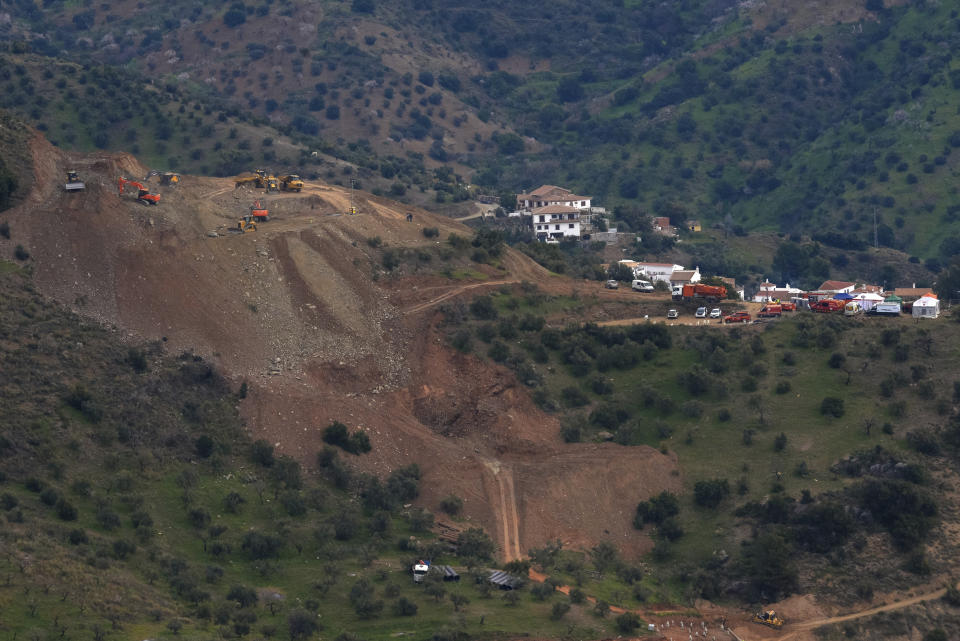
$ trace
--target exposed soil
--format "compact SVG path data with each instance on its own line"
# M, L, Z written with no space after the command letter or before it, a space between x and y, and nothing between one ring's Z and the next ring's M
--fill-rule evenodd
M500 269L479 266L486 280L454 281L435 273L372 278L380 254L366 240L378 235L389 248L425 248L438 242L422 236L423 227L438 227L441 240L453 232L468 236L469 230L455 221L359 192L354 195L359 215L348 215L350 191L321 183L307 183L302 193L266 195L261 191L234 188L232 180L186 176L178 187L148 186L163 197L157 207L141 205L130 192L117 196L116 175L141 178L148 170L126 154L66 155L37 135L32 143L36 185L21 205L7 213L12 239L1 248L8 253L19 242L31 251L37 285L44 293L128 336L165 341L171 353L190 350L216 362L237 385L246 380L250 391L241 408L253 437L263 437L310 466L320 446L322 429L335 419L370 432L373 452L350 460L364 470L382 474L416 461L424 473L419 503L432 510L451 492L464 498L464 525L481 525L491 533L504 559L517 558L530 548L558 538L569 546L588 546L605 539L616 542L629 557L643 552L651 543L630 525L637 502L665 489L678 490L682 482L675 459L648 447L562 443L556 419L539 411L510 371L448 349L435 326L441 304L507 284L530 280L547 292L591 296L611 304L637 300L634 292L601 290L597 284L553 276L518 252L507 251ZM271 220L249 234L228 232L257 197L271 210ZM86 192L66 194L62 184L67 167L78 169L87 184Z

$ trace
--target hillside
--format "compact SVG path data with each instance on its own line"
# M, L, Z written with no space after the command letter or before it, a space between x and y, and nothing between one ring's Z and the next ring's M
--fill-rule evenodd
M629 515L635 496L675 486L674 479L657 471L674 468L672 459L646 447L622 452L611 444L564 448L554 419L537 409L504 371L444 349L431 323L436 305L462 290L538 278L544 271L511 250L490 265L473 262L455 238L468 232L450 220L361 193L357 195L358 216L345 215L351 198L345 189L313 182L301 193L260 197L272 215L254 234L232 234L228 230L255 198L228 180L187 176L177 188L160 188L161 205L149 208L115 192L115 175L147 173L133 157L121 154L66 156L37 136L31 141L36 182L25 203L5 214L11 236L0 247L22 244L32 256L34 279L41 291L84 315L146 340L163 340L170 349L204 355L238 385L246 381L249 394L240 409L254 436L264 435L282 451L307 463L321 446L321 429L336 420L368 431L375 448L360 464L368 471L383 473L414 461L422 467L424 504L433 506L451 492L465 498L464 515L497 534L506 558L557 537L586 544L610 535L636 553L650 545L631 533ZM62 177L67 165L79 168L89 189L73 195L62 192ZM507 532L500 509L511 509L533 519L527 527ZM638 488L632 493L612 492L599 505L589 488L596 483ZM515 473L525 481L511 488L511 505L503 505L502 489ZM557 469L569 469L571 481L549 480ZM606 523L595 518L598 511L624 516Z
M385 182L377 188L420 202L417 189L435 187L426 172L442 166L489 191L506 193L542 183L565 184L608 206L635 207L682 222L693 217L714 224L820 235L842 249L873 244L875 211L878 243L923 258L947 260L953 250L943 240L957 235L956 195L950 188L955 159L951 153L960 124L949 107L955 99L956 14L949 6L926 3L841 2L825 4L765 3L753 7L701 1L665 8L653 3L552 3L548 11L536 3L491 3L480 9L457 2L287 2L254 6L237 2L225 8L183 5L182 18L158 21L149 9L130 1L81 8L53 2L17 16L3 27L11 51L31 50L46 55L65 50L80 61L126 65L129 75L141 74L149 86L174 88L189 100L209 101L278 127L285 134L349 160ZM45 107L28 94L9 104L39 124ZM463 186L454 181L428 199L438 202L462 199ZM181 160L197 152L174 143L165 145ZM108 148L125 146L110 137ZM102 126L91 137L109 135ZM16 82L7 89L22 94Z

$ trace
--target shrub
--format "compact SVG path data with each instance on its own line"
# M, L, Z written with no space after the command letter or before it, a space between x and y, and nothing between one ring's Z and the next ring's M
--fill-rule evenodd
M550 618L555 621L560 620L569 611L571 607L570 603L563 601L558 601L553 604L551 611Z
M790 381L779 381L775 387L775 393L780 394L785 394L790 392L792 387Z
M647 501L643 501L638 504L634 521L634 527L640 529L646 524L650 523L659 524L668 518L675 516L679 513L679 502L674 494L664 491Z
M477 318L481 320L493 320L497 318L498 313L491 297L487 295L476 298L471 304L470 309L471 313Z
M625 612L617 617L615 620L617 631L624 635L630 635L640 627L640 621L638 616L631 612Z
M832 368L837 369L841 368L845 363L846 359L845 355L839 352L834 352L831 356L828 361L828 366Z
M775 452L780 452L784 450L787 444L787 436L782 432L775 437L773 447Z
M844 401L842 398L832 397L825 397L821 404L820 410L823 415L830 416L837 418L841 418L845 412Z
M374 236L372 237L368 237L366 241L368 245L372 248L379 248L382 244L382 240L380 236Z
M694 486L694 499L696 504L702 507L711 509L716 507L728 496L730 491L727 479L714 479L697 481Z
M458 496L451 494L440 501L440 509L444 512L452 516L458 515L462 509L463 505L463 500Z
M429 238L433 238L439 236L439 229L435 227L427 227L422 229L422 233L424 237Z

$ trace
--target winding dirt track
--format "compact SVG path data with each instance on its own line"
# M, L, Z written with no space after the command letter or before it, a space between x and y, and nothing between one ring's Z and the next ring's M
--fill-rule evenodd
M515 279L508 279L476 283L456 287L435 298L404 310L403 314L412 314L424 311L456 296L473 289L503 285L516 284L521 282Z
M943 598L946 593L946 587L938 590L880 606L859 611L854 613L794 624L790 623L791 630L785 634L775 638L778 641L789 641L797 638L800 634L823 626L835 624L873 616L880 613L892 611L915 605L922 602Z

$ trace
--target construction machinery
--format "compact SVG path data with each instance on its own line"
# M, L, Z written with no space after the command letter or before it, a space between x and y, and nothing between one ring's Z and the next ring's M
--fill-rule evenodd
M293 174L284 175L279 178L281 190L288 191L293 191L300 192L303 187L303 182L299 175Z
M782 628L785 622L783 618L776 615L775 611L772 610L768 611L762 611L754 614L751 620L754 623L767 626L776 629Z
M65 186L65 191L70 192L81 191L85 190L85 183L80 180L77 170L67 170L67 176Z
M270 175L268 171L262 168L254 169L254 175L235 178L235 187L237 188L249 185L258 188L264 188L268 191L279 191L279 180L274 176Z
M261 205L261 202L258 198L251 207L251 215L255 221L261 222L265 222L269 220L269 210Z
M246 215L237 222L237 226L229 231L240 233L256 232L257 228L257 224L252 215Z
M161 186L176 186L181 181L181 176L174 172L162 172L158 170L151 170L144 179L144 183L154 176L159 176Z
M158 205L160 198L160 194L151 194L147 188L140 182L128 179L122 177L118 177L118 195L122 195L127 185L130 185L138 190L137 201L147 205Z

